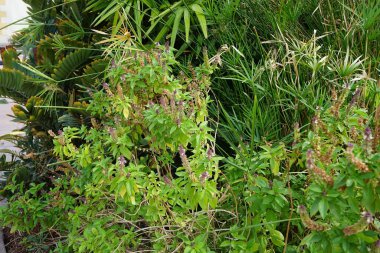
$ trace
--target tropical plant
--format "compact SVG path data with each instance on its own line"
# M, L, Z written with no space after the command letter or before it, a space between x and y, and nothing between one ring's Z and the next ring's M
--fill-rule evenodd
M114 26L113 33L126 24L128 29L135 35L137 40L140 44L144 44L144 39L148 39L147 43L165 41L165 36L170 37L172 47L174 47L179 30L185 34L184 42L190 43L190 30L195 31L197 29L191 29L191 24L197 21L199 25L204 37L208 38L208 31L207 27L205 1L201 0L194 0L188 1L182 0L174 2L175 1L162 0L158 1L146 0L139 1L133 0L121 2L116 0L101 1L99 0L90 0L85 11L92 12L97 12L101 14L93 21L93 24L98 25L107 20L113 21Z
M51 154L52 142L51 137L47 135L47 131L51 129L56 131L67 125L82 125L89 119L85 112L86 103L82 100L88 97L88 90L94 89L94 83L97 77L101 76L108 63L107 59L101 59L100 46L94 46L92 41L101 39L100 35L86 31L89 20L94 19L91 15L84 16L79 13L85 5L84 1L69 2L33 1L26 1L29 5L29 26L14 36L13 41L14 46L7 47L2 53L4 68L0 70L0 96L8 97L19 103L12 108L16 120L24 124L23 130L25 134L21 138L17 138L15 145L20 147L20 153L19 157L25 161L25 168L29 168L32 179L44 181L48 179L46 164L55 160ZM19 60L19 52L22 52L26 59Z

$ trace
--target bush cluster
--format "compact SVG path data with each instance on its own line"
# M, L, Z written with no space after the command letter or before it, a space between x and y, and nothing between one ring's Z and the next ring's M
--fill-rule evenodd
M27 62L18 60L16 50L9 48L2 53L5 68L0 71L0 94L14 99L19 103L12 108L15 119L25 124L23 136L8 135L0 137L14 142L21 150L18 159L8 162L2 157L0 166L13 169L2 194L8 198L8 206L0 209L0 222L18 237L27 252L174 252L197 253L227 252L380 252L380 107L377 42L380 11L376 1L261 1L251 0L229 1L92 1L30 1L31 25L15 37L15 46L21 46L29 56Z

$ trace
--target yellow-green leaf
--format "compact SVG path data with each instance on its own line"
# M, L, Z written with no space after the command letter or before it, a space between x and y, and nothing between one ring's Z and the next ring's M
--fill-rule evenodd
M126 107L125 106L123 110L123 114L126 120L127 118L128 120L129 114L129 109Z
M120 187L119 192L120 196L123 198L125 195L127 190L125 185L124 184Z

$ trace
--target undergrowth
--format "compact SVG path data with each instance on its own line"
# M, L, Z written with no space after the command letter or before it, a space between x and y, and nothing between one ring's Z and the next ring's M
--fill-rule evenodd
M366 1L309 0L305 1L167 1L162 5L149 1L92 1L82 3L95 25L113 26L109 35L107 30L91 30L67 21L76 32L66 31L69 39L81 34L93 35L101 55L101 66L86 67L83 73L96 74L96 79L88 78L77 70L72 77L55 82L70 91L56 106L53 99L47 105L38 93L23 97L25 104L13 106L14 117L25 122L26 137L4 136L22 148L20 160L0 163L14 168L2 194L8 197L8 206L0 210L0 222L25 239L21 243L31 252L315 252L380 252L380 130L379 61L378 48L380 11L376 0ZM46 77L43 67L28 68L33 74L45 78L37 80L46 95L50 94L49 85L41 84ZM4 53L12 55L11 64L19 63L11 49ZM66 45L52 39L60 53ZM61 117L47 122L48 118L59 110ZM13 85L8 77L7 89ZM169 41L163 47L159 42Z

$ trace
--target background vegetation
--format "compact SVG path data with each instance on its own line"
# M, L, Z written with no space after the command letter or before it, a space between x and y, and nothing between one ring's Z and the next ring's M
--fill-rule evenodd
M19 102L13 109L15 119L25 124L23 137L2 136L22 149L17 159L3 166L13 170L3 194L10 203L0 214L2 223L20 236L28 252L378 252L380 248L379 229L380 197L380 94L379 68L380 6L379 0L358 1L315 0L301 1L239 0L225 1L199 0L75 1L26 1L30 6L29 27L14 36L13 45L3 52L4 69L0 71L0 94ZM28 60L19 60L15 49L21 50Z

